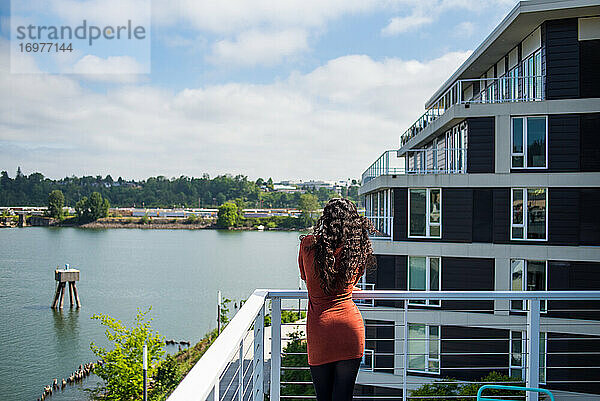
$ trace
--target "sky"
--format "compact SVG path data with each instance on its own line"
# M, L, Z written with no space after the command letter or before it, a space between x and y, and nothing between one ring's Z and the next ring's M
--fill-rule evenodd
M54 179L68 176L95 175L140 179L160 175L168 177L232 174L255 178L292 179L355 179L386 150L398 148L400 134L422 115L425 102L517 3L513 0L71 0L12 0L43 14L43 18L78 21L87 16L112 22L140 14L143 1L151 1L148 42L148 69L138 68L131 55L90 57L76 51L72 56L75 67L58 73L44 73L44 64L27 54L17 63L11 59L11 0L0 0L0 168L13 177L18 166L26 174L37 172Z

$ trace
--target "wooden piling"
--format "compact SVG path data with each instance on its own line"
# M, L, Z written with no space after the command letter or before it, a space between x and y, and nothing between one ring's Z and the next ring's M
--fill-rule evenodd
M68 283L69 287L70 305L70 307L73 307L74 303L74 297L73 290L74 282L70 282Z
M51 307L55 309L58 308L62 309L64 305L65 292L67 291L66 285L69 284L69 292L70 304L71 308L75 304L77 308L81 308L81 304L76 285L76 283L79 279L80 271L75 269L62 269L64 270L55 269L55 279L58 283L53 301Z

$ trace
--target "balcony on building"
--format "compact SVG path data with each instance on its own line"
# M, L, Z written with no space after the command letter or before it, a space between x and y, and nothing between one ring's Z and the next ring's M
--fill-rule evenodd
M424 398L412 393L424 385L441 381L448 388L476 387L486 384L517 384L550 390L558 401L594 400L600 398L600 367L597 357L600 351L600 291L438 291L422 282L422 291L413 291L372 289L373 285L364 285L365 290L352 292L364 320L366 344L355 388L354 399L414 400ZM282 311L307 311L307 291L267 289L255 291L167 400L172 401L204 400L219 401L246 401L315 399L305 357L306 319L282 323ZM538 400L537 393L528 392L527 401ZM265 327L265 315L270 315L272 324ZM411 278L411 288L420 284ZM477 399L473 395L462 399Z

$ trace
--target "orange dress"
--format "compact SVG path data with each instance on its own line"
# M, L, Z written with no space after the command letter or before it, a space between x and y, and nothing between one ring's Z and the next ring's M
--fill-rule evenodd
M322 289L314 268L314 251L305 249L306 245L314 241L314 236L306 236L301 242L298 260L301 277L306 283L308 293L307 340L308 363L313 366L320 365L336 361L363 357L365 338L364 323L360 312L352 299L352 292L354 284L358 281L359 277L342 291L331 295L326 295ZM340 247L335 251L336 255L341 251Z

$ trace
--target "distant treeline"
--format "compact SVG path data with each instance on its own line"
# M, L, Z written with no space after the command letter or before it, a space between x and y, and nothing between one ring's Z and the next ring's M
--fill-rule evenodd
M46 206L48 202L48 194L54 190L60 190L64 194L66 206L74 207L77 201L85 197L90 197L93 192L98 192L109 201L112 207L216 207L230 200L240 199L245 202L245 207L284 208L299 208L300 193L269 192L273 185L273 179L252 181L241 175L222 175L211 179L206 173L200 178L183 176L176 178L167 178L163 176L151 177L142 181L125 180L120 177L115 181L109 174L104 178L100 176L68 177L58 180L52 180L37 172L25 176L19 169L12 179L5 170L0 173L0 206ZM337 196L336 192L325 188L307 191L316 196L322 205L331 198ZM358 187L343 188L342 195L358 202Z

